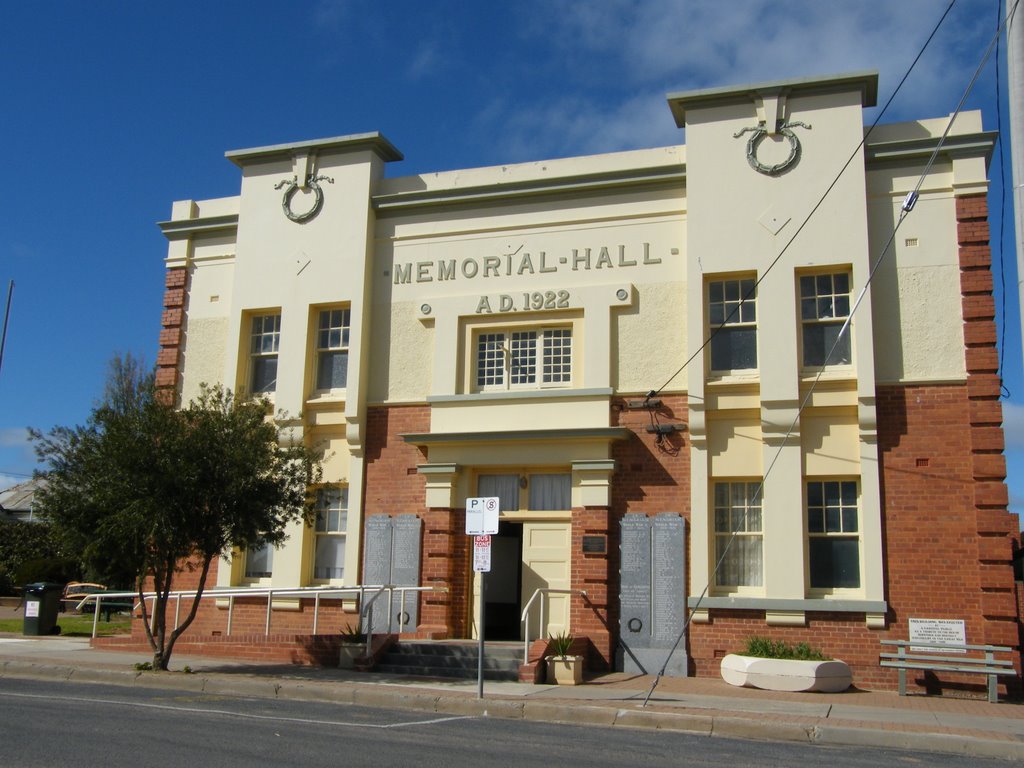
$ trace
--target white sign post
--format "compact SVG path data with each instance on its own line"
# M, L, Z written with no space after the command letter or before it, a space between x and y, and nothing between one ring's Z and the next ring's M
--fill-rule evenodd
M480 572L480 588L478 598L478 698L483 699L484 636L485 630L485 605L484 601L485 575L491 569L490 544L490 536L498 533L500 508L500 499L496 497L471 497L466 499L466 534L475 537L474 546L474 571Z

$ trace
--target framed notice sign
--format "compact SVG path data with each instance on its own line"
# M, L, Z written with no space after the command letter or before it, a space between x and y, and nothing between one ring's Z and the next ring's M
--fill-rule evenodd
M952 645L966 645L965 621L952 619L929 619L909 618L909 642L938 643ZM962 649L943 649L928 647L917 647L911 646L911 652L952 653L967 653Z

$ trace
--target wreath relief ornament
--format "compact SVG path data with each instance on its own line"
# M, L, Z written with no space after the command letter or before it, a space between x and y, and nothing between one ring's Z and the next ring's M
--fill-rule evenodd
M315 176L311 174L306 177L306 183L300 187L296 175L290 179L281 181L274 186L275 190L287 187L281 203L284 213L289 220L298 223L303 223L315 217L320 211L323 205L323 191L319 184L320 180L334 184L333 178L323 175ZM301 213L295 213L292 209L291 204L296 191L303 187L310 189L315 195L314 205L308 210Z
M811 125L798 121L787 121L778 123L776 132L788 140L790 148L789 155L781 161L772 165L767 165L759 161L757 157L757 152L760 145L769 134L763 120L755 127L747 127L734 134L733 138L738 138L749 132L754 133L747 142L746 155L747 161L753 169L760 173L771 176L778 175L787 169L798 160L801 152L801 146L798 138L791 128L798 127L811 129Z

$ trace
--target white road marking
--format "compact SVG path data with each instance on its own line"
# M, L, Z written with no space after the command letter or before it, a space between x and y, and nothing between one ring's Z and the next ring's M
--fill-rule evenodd
M64 697L60 700L92 704L104 704L172 711L177 712L221 715L245 719L289 723L383 729L391 729L422 725L429 725L468 719L476 719L472 716L456 716L398 723L382 724L333 720L318 720L234 712L227 710L185 707L151 703L81 697ZM54 696L5 692L0 692L2 697L53 700Z

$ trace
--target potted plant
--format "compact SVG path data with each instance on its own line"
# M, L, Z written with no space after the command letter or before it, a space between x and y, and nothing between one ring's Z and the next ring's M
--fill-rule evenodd
M339 668L346 669L354 669L356 660L366 655L366 635L357 627L353 627L350 622L341 632L341 640L339 662Z
M729 654L722 659L720 671L723 680L732 685L743 687L754 687L768 690L802 692L842 692L852 685L852 675L848 665L840 660L827 658L803 642L791 647L783 642L760 637L750 637L744 652L740 654Z
M583 657L576 655L569 655L575 639L573 635L566 631L550 637L549 648L553 654L545 657L548 682L560 685L577 685L582 683Z

